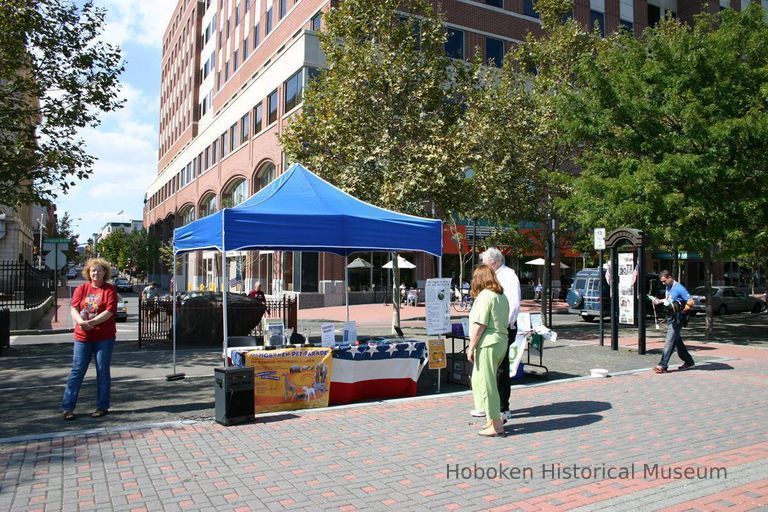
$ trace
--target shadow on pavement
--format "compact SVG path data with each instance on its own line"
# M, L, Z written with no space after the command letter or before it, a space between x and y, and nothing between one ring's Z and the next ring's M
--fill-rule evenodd
M527 422L523 424L514 424L514 419L505 425L505 432L509 434L519 435L520 434L531 434L541 432L556 430L562 430L580 427L598 422L604 418L600 415L594 414L584 414L582 415L531 422Z

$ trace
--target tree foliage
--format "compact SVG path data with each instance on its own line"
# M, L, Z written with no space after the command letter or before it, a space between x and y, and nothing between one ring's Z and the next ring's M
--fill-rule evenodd
M439 15L426 0L346 0L326 15L327 29L318 36L327 60L327 68L310 82L305 92L303 111L292 119L280 140L290 160L299 161L344 190L361 199L393 210L424 215L426 203L433 202L438 216L444 216L465 201L465 178L458 121L464 112L463 95L468 74L463 63L446 57L444 50L446 32Z
M149 235L145 229L132 231L128 234L119 228L97 242L97 252L121 270L128 268L140 275L149 272L153 264L160 258L161 252L157 240Z
M0 143L0 202L11 205L48 202L74 185L76 179L86 179L90 173L94 158L86 153L77 131L99 125L99 114L117 109L122 104L117 98L119 76L123 70L120 49L99 40L104 24L104 12L88 0L79 9L72 0L4 0L0 12Z
M585 86L573 92L571 107L575 131L587 142L587 149L579 161L583 170L568 208L582 225L612 228L630 226L650 232L654 246L668 246L676 256L678 247L703 252L707 274L711 257L717 253L724 256L749 247L768 222L768 87L768 27L758 6L753 5L741 13L728 9L718 14L699 14L692 26L668 18L638 39L622 33L607 41L593 59L583 60L580 70Z
M754 232L767 224L766 189L768 182L768 67L768 30L759 7L750 6L743 14L727 9L719 15L701 14L692 27L669 18L646 32L641 40L622 33L603 46L596 58L584 61L581 70L587 86L573 94L574 125L590 145L579 162L583 170L570 205L582 224L614 228L628 224L653 233L656 244L680 244L693 250L728 249L729 235L736 229Z

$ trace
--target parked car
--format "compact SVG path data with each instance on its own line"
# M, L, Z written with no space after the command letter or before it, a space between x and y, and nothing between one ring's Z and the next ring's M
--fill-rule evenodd
M127 301L118 293L118 299L117 310L115 316L115 322L123 322L127 321Z
M594 268L585 268L576 273L573 283L566 296L566 301L569 307L568 312L580 315L584 321L591 322L600 315L600 283L602 283L602 296L604 303L604 317L610 317L610 288L604 277L604 272ZM646 275L646 293L663 299L665 294L664 288L661 284L657 274L650 273ZM653 316L653 311L649 300L646 305L647 315Z
M76 269L74 268L69 268L66 273L67 280L68 279L74 279L78 277L78 273Z
M129 281L125 278L121 277L117 277L113 279L113 283L116 288L118 292L132 292L134 291L133 287Z
M714 313L719 315L723 314L739 312L746 312L759 313L762 309L762 305L758 299L735 287L729 286L712 286L712 309ZM695 313L704 313L706 309L705 287L701 286L696 288L691 294L695 302L693 309Z

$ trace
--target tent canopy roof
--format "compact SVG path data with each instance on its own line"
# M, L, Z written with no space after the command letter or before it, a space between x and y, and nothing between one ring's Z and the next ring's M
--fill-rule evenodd
M355 198L332 185L297 163L267 186L236 207L227 208L174 230L174 253L208 249L232 251L261 249L268 250L310 251L330 252L342 255L360 251L421 251L438 256L442 256L442 221L412 216L377 207Z

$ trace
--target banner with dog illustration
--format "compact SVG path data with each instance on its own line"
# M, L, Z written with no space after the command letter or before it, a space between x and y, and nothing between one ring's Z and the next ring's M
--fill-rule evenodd
M246 365L254 368L255 413L323 407L327 407L330 390L332 362L332 349L324 347L304 348L249 351L246 356Z

